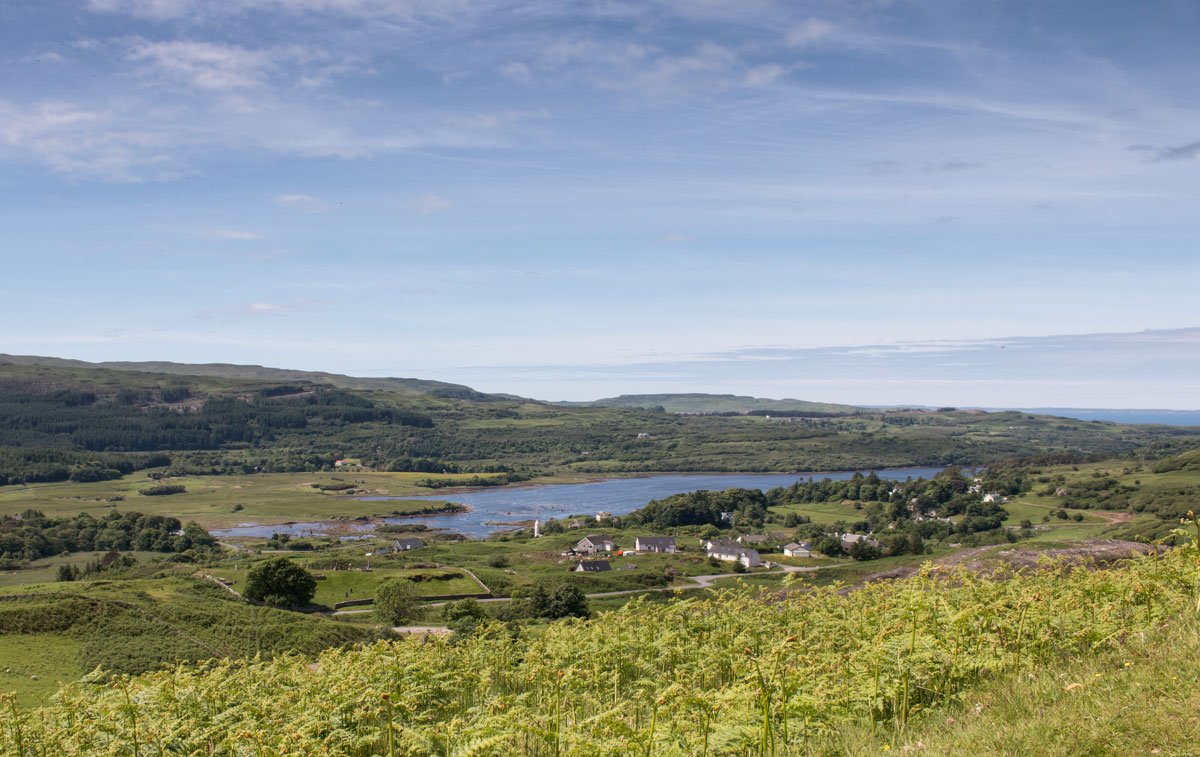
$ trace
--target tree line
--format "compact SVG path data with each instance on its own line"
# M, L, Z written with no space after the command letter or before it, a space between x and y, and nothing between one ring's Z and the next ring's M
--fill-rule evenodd
M207 549L215 546L215 539L197 524L190 522L185 525L175 518L131 512L119 513L114 511L97 518L86 513L70 517L54 518L35 510L28 510L18 515L0 516L0 561L10 564L30 561L64 553L95 551L127 551L131 550L178 553L193 549Z

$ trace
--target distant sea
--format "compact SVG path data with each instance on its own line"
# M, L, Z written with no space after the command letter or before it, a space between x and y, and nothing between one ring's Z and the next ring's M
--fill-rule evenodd
M1085 420L1108 421L1131 424L1162 424L1176 426L1200 426L1200 410L1187 411L1144 409L1100 409L1078 408L988 408L988 410L1016 410L1027 413L1056 416Z

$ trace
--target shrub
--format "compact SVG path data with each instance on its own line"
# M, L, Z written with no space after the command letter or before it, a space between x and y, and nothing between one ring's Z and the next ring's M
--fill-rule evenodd
M177 494L186 492L186 486L178 484L160 484L143 489L138 492L145 496L163 496Z
M384 621L393 625L399 625L412 620L419 613L421 597L411 582L403 579L389 579L380 584L376 592L374 604L377 615Z
M301 606L310 603L316 591L316 581L313 575L293 561L282 557L277 557L258 563L249 570L243 595L250 599L259 600L271 605L282 606Z

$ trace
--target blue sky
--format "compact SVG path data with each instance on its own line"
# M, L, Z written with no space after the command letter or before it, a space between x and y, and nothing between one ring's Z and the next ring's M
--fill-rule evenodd
M1200 212L1199 5L1193 2L912 0L507 2L502 0L6 0L0 11L0 351L81 358L243 362L367 375L421 376L550 399L583 399L632 392L709 391L879 404L1200 407Z

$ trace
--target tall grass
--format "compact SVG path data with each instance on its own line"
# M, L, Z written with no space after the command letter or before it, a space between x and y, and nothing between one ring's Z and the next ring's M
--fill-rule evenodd
M985 577L965 571L938 574L928 567L911 579L840 594L836 588L790 593L725 593L712 600L681 599L669 604L633 603L593 620L559 622L539 634L516 637L495 625L464 641L427 638L327 651L315 659L293 656L249 662L221 662L124 678L107 686L71 685L55 701L0 732L0 753L22 755L240 754L437 755L781 755L802 754L845 728L872 728L895 734L925 719L932 710L960 705L965 691L1067 661L1121 648L1130 639L1153 633L1167 620L1195 612L1200 595L1200 563L1195 543L1163 555L1133 559L1122 568L1100 572L1049 565L1040 571Z

